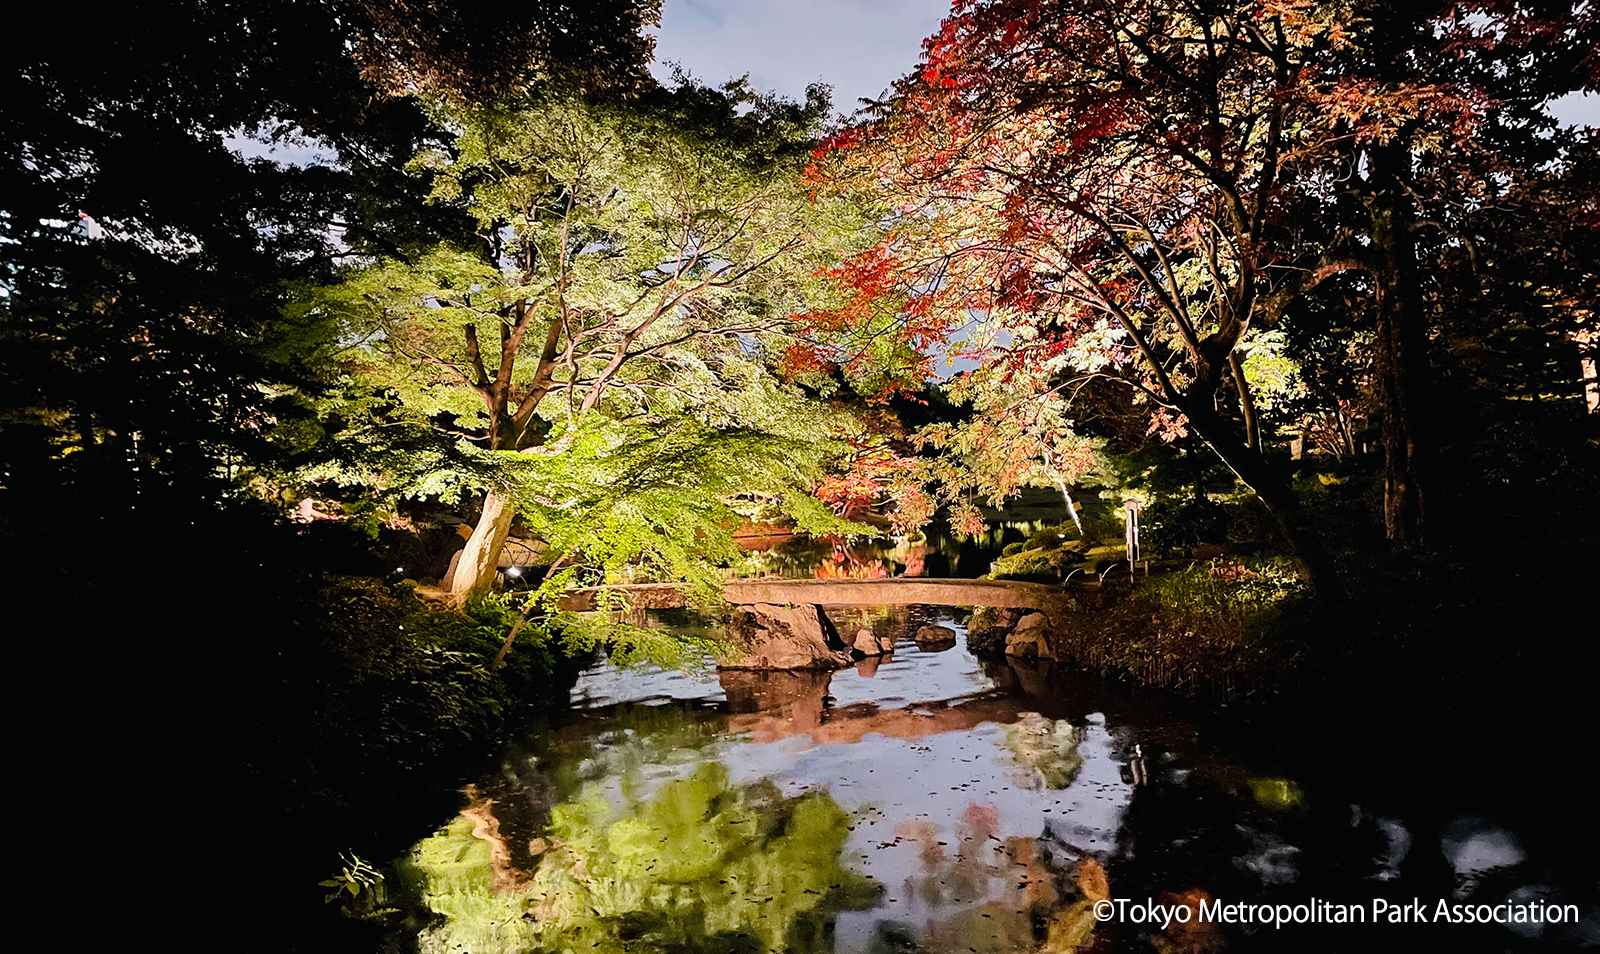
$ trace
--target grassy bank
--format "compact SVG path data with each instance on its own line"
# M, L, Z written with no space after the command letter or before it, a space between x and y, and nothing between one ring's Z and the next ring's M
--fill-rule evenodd
M1426 707L1465 710L1474 705L1547 707L1561 698L1580 698L1592 657L1593 610L1588 609L1593 540L1575 540L1547 547L1538 560L1511 558L1490 549L1414 552L1381 559L1347 557L1345 575L1352 599L1335 605L1306 594L1283 559L1261 558L1198 565L1111 586L1073 590L1051 614L1057 626L1051 643L1059 662L1125 681L1231 703L1245 700L1300 706Z
M1050 613L1056 625L1050 642L1059 660L1104 675L1128 679L1138 684L1230 699L1294 681L1301 654L1289 623L1307 600L1283 561L1257 560L1224 567L1203 564L1126 584L1075 591Z

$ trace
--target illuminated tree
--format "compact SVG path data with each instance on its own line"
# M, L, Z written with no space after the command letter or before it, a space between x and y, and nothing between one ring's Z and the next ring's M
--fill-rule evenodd
M283 394L315 376L316 336L280 320L286 281L326 276L338 249L328 238L334 226L356 251L389 246L421 217L398 166L430 129L407 93L422 89L444 97L478 96L560 77L594 91L632 92L645 81L653 40L642 30L658 17L659 0L601 0L582 7L533 1L511 9L488 3L231 0L223 3L161 0L46 29L71 41L17 45L0 85L0 346L8 462L28 453L58 462L66 481L99 476L100 494L133 495L134 472L147 486L174 478L226 487L240 471L278 456L264 438L275 421L298 412ZM305 169L245 158L235 151L238 133L258 130L314 136L337 163Z
M432 177L435 202L462 202L478 224L478 247L435 244L407 257L383 258L310 300L313 312L343 319L356 373L392 397L391 418L426 425L464 441L460 464L478 475L467 483L483 491L480 517L447 588L461 601L487 589L518 507L554 518L586 494L552 493L592 465L596 473L661 433L762 433L795 439L827 436L818 416L804 423L798 393L779 387L767 368L793 339L791 315L811 307L816 263L839 250L838 207L809 202L796 173L800 149L827 100L817 89L806 106L687 87L649 106L603 107L556 93L502 107L441 107L440 121L456 133L451 149L420 153L412 167ZM826 513L797 490L793 467L818 460L815 438L809 457L790 443L779 457L734 450L720 471L752 476L749 492L782 501L807 527ZM679 486L683 507L710 507L705 486ZM775 464L767 481L754 479L746 466L764 458ZM667 528L671 518L634 516L651 526Z
M834 273L855 297L817 322L858 329L865 338L895 335L930 352L950 344L985 366L961 387L996 395L981 426L1025 435L997 465L1015 474L1030 457L1042 464L1061 428L1028 425L1089 380L1117 381L1149 408L1150 434L1172 439L1189 431L1204 440L1269 509L1310 582L1334 588L1330 563L1283 471L1268 460L1263 412L1250 383L1282 340L1269 335L1335 275L1369 303L1378 404L1385 424L1386 517L1392 539L1417 539L1430 453L1428 328L1419 246L1431 224L1417 204L1426 169L1444 168L1458 153L1491 151L1477 139L1499 89L1531 97L1496 82L1514 57L1533 50L1528 40L1490 42L1532 18L1486 4L1476 18L1432 8L1411 13L1304 2L1267 6L1175 0L1040 2L1034 0L963 1L927 45L923 63L868 120L835 136L814 167L820 184L886 196L882 241ZM1560 18L1536 22L1555 63L1571 53L1572 26Z
M879 246L839 272L857 296L839 320L888 323L910 340L938 341L964 328L967 352L990 363L974 387L1021 390L1015 401L993 403L989 427L1004 427L1003 418L1058 418L1061 392L1094 378L1109 378L1133 388L1152 409L1150 433L1170 438L1192 428L1267 503L1310 578L1332 585L1328 563L1286 479L1265 460L1258 417L1242 364L1256 335L1282 312L1286 271L1278 264L1295 251L1276 223L1281 175L1302 142L1291 115L1296 79L1314 49L1338 41L1338 23L1315 16L1263 16L1251 8L1172 2L1051 4L1004 0L961 4L928 46L921 71L900 83L877 119L835 137L821 172L850 188L886 191L893 215ZM1038 438L1005 465L1016 472L1029 456L1047 468L1066 429L1013 425L1012 430Z

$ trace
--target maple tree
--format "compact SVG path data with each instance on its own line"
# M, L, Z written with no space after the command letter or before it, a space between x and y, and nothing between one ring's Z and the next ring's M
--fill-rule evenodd
M317 331L282 320L290 283L326 279L350 256L394 249L418 231L456 229L465 217L423 207L402 163L437 131L407 93L422 90L456 99L543 83L556 75L617 97L644 87L660 0L571 4L344 0L159 0L65 23L65 10L46 17L60 41L16 46L0 83L0 464L0 507L43 544L91 533L143 540L148 531L112 526L157 495L172 493L176 510L250 499L250 481L285 464L277 437L290 427L312 428L302 395L323 386ZM277 162L258 154L266 138L313 145L328 161ZM80 513L91 529L66 533L58 520L62 512ZM63 544L63 562L79 559L72 544ZM199 551L180 560L194 573Z
M1451 317L1449 288L1477 269L1472 249L1502 244L1473 225L1474 219L1539 177L1570 137L1561 135L1542 107L1553 96L1595 84L1600 61L1594 54L1594 9L1557 4L1472 3L1397 4L1378 0L1353 5L1347 19L1346 42L1308 61L1300 82L1307 126L1320 140L1319 152L1291 188L1295 221L1320 238L1324 262L1338 261L1370 299L1354 307L1370 312L1373 401L1381 422L1385 532L1391 540L1416 543L1426 535L1437 476L1440 422L1434 419L1435 340Z
M983 445L1009 430L1008 453L991 455L982 484L1002 496L1029 466L1047 465L1071 430L1063 403L1088 381L1115 380L1149 409L1151 436L1201 438L1268 507L1308 581L1337 592L1332 566L1287 477L1266 455L1270 428L1254 390L1281 344L1277 332L1329 280L1358 298L1373 324L1374 399L1383 420L1387 525L1391 539L1414 540L1423 532L1422 500L1435 438L1429 428L1429 322L1420 247L1450 232L1419 209L1419 193L1443 194L1445 176L1428 173L1490 148L1474 139L1501 105L1490 81L1534 40L1483 50L1485 40L1517 16L1486 3L1469 12L1441 6L1409 12L1308 2L1267 5L1160 0L1043 3L1036 0L962 0L927 46L922 65L862 122L834 136L812 169L820 186L880 193L886 205L881 241L834 273L854 293L850 303L818 318L819 327L856 328L865 340L895 335L928 355L945 346L982 364L962 381L983 419L965 426ZM949 429L923 435L934 443L958 439ZM1559 18L1539 35L1568 37Z
M410 422L460 441L449 460L398 468L424 478L416 493L482 491L478 520L446 586L458 602L488 590L516 514L529 519L560 565L583 554L614 567L648 552L679 569L700 556L725 558L718 501L747 489L781 501L802 528L833 532L846 526L801 489L821 479L818 456L827 443L826 409L810 414L799 392L782 388L766 366L790 341L791 314L807 310L819 264L842 250L837 205L810 203L796 174L813 124L827 106L820 88L804 106L756 96L736 84L722 92L689 86L631 106L602 106L556 91L496 106L442 107L441 122L457 134L449 148L420 152L412 168L432 177L436 202L462 204L478 222L478 247L440 242L354 270L343 282L306 298L307 310L342 321L353 373L390 396L383 424ZM760 435L781 439L781 454L761 451Z
M1014 433L1003 469L1016 473L1027 458L1056 457L1069 431L1056 400L1090 378L1110 378L1133 388L1152 409L1151 433L1174 436L1192 428L1267 502L1310 577L1333 583L1327 561L1287 481L1262 454L1260 425L1243 366L1254 337L1306 286L1278 264L1299 252L1277 223L1279 180L1302 144L1289 94L1308 58L1340 37L1336 21L1261 15L1251 8L1166 2L1048 4L1008 0L992 3L960 3L928 46L921 71L900 83L880 114L836 137L816 172L845 187L883 191L892 209L880 244L839 271L857 294L832 320L867 329L889 322L914 344L945 340L955 328L966 330L957 352L982 359L988 389L1017 388L1016 399L987 406L987 425ZM1003 475L991 483L1002 490L1015 482ZM1038 426L1043 412L1059 426Z

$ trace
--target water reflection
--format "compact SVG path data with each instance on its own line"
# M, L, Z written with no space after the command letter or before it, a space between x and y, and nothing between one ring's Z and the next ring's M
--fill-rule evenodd
M532 876L510 867L510 853L484 819L485 805L415 847L408 867L423 904L442 919L420 933L421 950L530 951L829 950L832 921L839 911L872 906L878 893L875 883L839 864L850 818L825 791L787 796L769 781L735 786L720 763L709 762L642 797L626 788L621 799L602 782L588 784L573 800L554 806Z
M963 648L924 653L911 636L925 624L962 628L957 614L905 608L835 620L894 636L894 652L836 673L621 673L599 665L579 683L570 720L512 746L499 768L470 788L461 814L415 847L405 866L414 914L396 931L425 951L608 951L1053 952L1084 950L1188 951L1383 948L1401 936L1220 930L1215 925L1097 925L1091 903L1111 895L1194 904L1204 900L1262 903L1382 896L1566 900L1574 889L1537 864L1527 839L1503 824L1470 816L1412 817L1354 804L1275 761L1242 759L1202 745L1196 728L1180 721L1122 715L1092 697L1089 684L1040 663L978 661ZM1585 936L1583 925L1481 929L1449 936L1453 949L1559 948Z

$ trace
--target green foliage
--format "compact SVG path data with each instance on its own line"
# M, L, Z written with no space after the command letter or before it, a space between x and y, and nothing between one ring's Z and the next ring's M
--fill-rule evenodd
M487 245L472 249L441 243L357 269L344 282L308 294L299 309L339 318L360 372L388 388L408 419L454 418L470 431L485 411L482 387L498 385L493 361L506 357L532 365L516 369L514 404L537 370L548 368L558 384L540 417L573 426L589 395L599 397L614 385L617 402L608 413L646 413L662 401L674 408L712 403L708 416L740 417L739 386L748 382L750 361L722 362L748 355L805 303L811 275L840 239L829 239L829 212L812 210L791 171L773 164L761 150L687 131L649 109L600 108L574 97L548 92L535 99L493 107L436 107L437 119L457 134L451 148L424 150L410 164L431 179L436 203L459 203L480 225ZM491 330L515 324L517 347L499 355ZM555 325L555 363L538 361ZM619 346L626 369L607 369ZM480 346L489 375L476 368Z
M951 379L944 388L951 401L970 405L972 413L960 422L929 424L914 435L918 445L938 452L922 459L920 478L934 489L936 499L949 506L951 527L970 537L981 530L982 519L973 501L983 498L996 507L1028 487L1051 487L1067 495L1076 484L1105 482L1104 441L1078 433L1069 414L1069 399L1046 383L1060 368L1059 361L999 368L986 365Z
M376 752L438 751L463 739L476 739L498 726L511 700L506 675L518 686L544 678L552 665L544 630L536 628L523 637L534 648L520 655L519 669L497 677L489 663L516 615L495 598L472 602L465 613L445 612L419 600L408 586L393 586L368 578L344 578L331 581L322 591L320 603L323 646L334 668L333 694L322 703L318 717L335 725L345 722L363 727L364 744Z
M386 907L387 895L385 876L380 870L354 852L340 852L341 870L334 876L319 882L320 886L330 889L324 898L324 903L338 903L343 914L348 917L364 920L377 920L397 912L398 908Z
M340 899L344 896L355 897L366 891L373 890L383 883L383 874L357 855L351 853L340 855L343 866L338 874L319 883L321 886L333 889L323 898L326 904Z
M1241 348L1243 355L1242 368L1257 411L1268 414L1291 408L1297 403L1306 400L1308 390L1301 380L1301 370L1290 349L1287 335L1281 330L1256 333L1247 337Z
M1072 549L1043 547L1023 550L1002 556L995 561L990 576L995 579L1014 578L1047 577L1060 578L1085 560L1084 554Z
M604 647L607 659L617 666L655 665L665 669L694 670L703 667L709 659L728 652L720 633L689 633L677 628L666 630L636 625L627 621L627 600L618 593L607 602L609 611L586 613L554 613L549 617L548 628L561 634L562 645L569 655L576 656Z
M814 949L834 912L871 906L877 885L840 867L839 856L849 831L849 818L825 792L785 798L769 781L736 788L720 763L708 763L689 776L667 781L649 798L617 794L596 782L553 809L548 834L550 845L530 881L496 889L488 842L472 837L472 822L462 817L415 847L404 869L427 909L442 918L421 937L423 950L648 952L690 949L772 951Z
M1128 678L1142 684L1224 696L1290 684L1305 646L1296 628L1309 604L1309 591L1291 562L1283 557L1197 565L1136 580L1134 591L1090 591L1051 610L1059 625L1053 647L1060 658L1082 667Z
M853 213L837 202L812 202L798 179L798 166L824 100L788 106L734 84L719 91L689 85L627 106L602 105L550 89L494 105L432 104L433 116L454 135L450 144L417 152L409 168L432 184L431 202L460 209L478 223L478 244L437 242L353 268L340 283L305 289L293 313L338 324L350 387L336 411L347 429L331 451L301 477L372 488L381 495L457 499L488 490L510 497L527 534L544 541L556 566L594 566L625 580L682 579L709 591L713 568L740 558L730 533L744 517L776 510L805 531L843 535L867 529L838 519L807 492L847 448L833 438L852 429L849 413L819 404L779 379L774 367L793 334L793 316L827 293L815 274L852 235ZM555 572L543 587L547 594L570 579Z
M1023 545L1026 549L1041 549L1050 550L1061 549L1076 550L1082 548L1082 543L1078 538L1077 528L1071 521L1052 525L1047 524L1031 532Z
M1064 789L1075 779L1084 761L1078 750L1079 731L1067 720L1052 720L1037 713L1021 713L1015 722L1005 726L1006 744L1018 761L1024 788L1056 790Z
M743 518L772 505L793 520L797 529L821 535L861 532L867 529L836 517L804 490L822 476L827 454L835 448L818 423L798 412L784 437L771 432L712 427L690 416L660 422L659 429L645 430L598 420L557 454L496 455L489 464L500 467L531 533L550 544L553 552L581 554L584 561L626 574L625 582L686 578L710 587L713 568L742 558L731 536Z
M1053 525L1046 525L1032 532L1026 540L1006 545L993 565L992 578L1063 577L1086 559L1087 545L1071 522ZM1087 520L1085 526L1086 534L1092 527Z
M84 482L81 498L94 496L94 483L179 482L205 507L292 463L321 436L306 401L327 385L341 342L325 323L283 314L286 287L330 280L346 254L391 250L428 231L471 234L452 210L420 207L415 183L399 172L405 156L440 135L403 90L454 98L535 83L531 70L553 71L592 90L633 87L645 79L651 41L642 31L659 13L659 0L601 0L582 7L534 1L503 9L447 4L414 5L401 12L343 0L228 3L163 0L149 8L74 24L71 44L42 43L15 49L0 94L0 404L3 488L29 490L31 481ZM304 164L243 156L266 143L242 143L241 136L309 147L331 160Z
M1200 564L1151 578L1139 587L1135 598L1139 603L1162 614L1165 619L1183 627L1230 634L1242 638L1260 636L1268 631L1289 602L1305 593L1305 587L1289 560L1281 558L1267 558L1224 565Z
M1250 780L1250 786L1253 797L1262 806L1278 811L1284 811L1302 807L1305 802L1305 794L1302 788L1292 780L1279 778L1255 778Z

